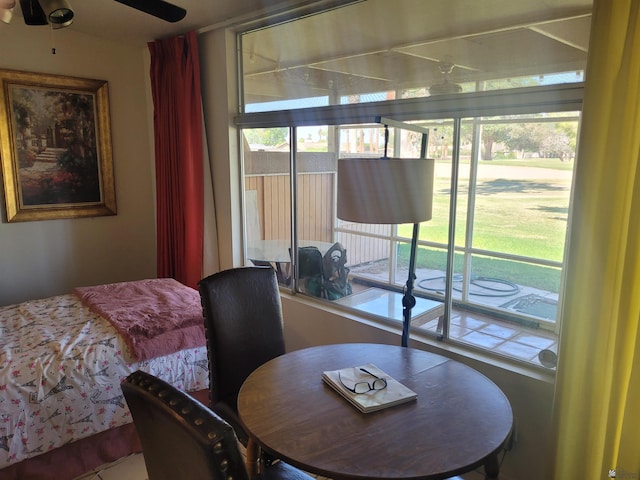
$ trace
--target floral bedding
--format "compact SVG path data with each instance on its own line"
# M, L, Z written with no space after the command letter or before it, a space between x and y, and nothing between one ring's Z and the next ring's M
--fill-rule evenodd
M78 296L67 294L0 308L0 469L12 464L59 447L65 444L132 421L129 411L120 388L120 382L131 372L140 369L159 377L179 388L188 391L208 388L208 373L206 345L143 361L130 363L126 360L132 358L124 342L110 323L84 306Z

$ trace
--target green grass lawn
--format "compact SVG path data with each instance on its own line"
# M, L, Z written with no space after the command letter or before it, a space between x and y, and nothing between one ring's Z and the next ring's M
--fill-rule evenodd
M496 278L517 284L552 292L559 292L561 279L561 273L560 269L482 256L473 256L472 261L472 277ZM416 268L425 268L446 271L446 251L429 248L419 247L416 258ZM409 244L403 244L399 246L398 259L400 264L408 265L410 249ZM454 258L454 273L463 273L463 257L462 253L455 253Z
M562 263L568 218L568 210L573 162L561 162L557 159L535 159L531 161L502 160L481 163L478 176L473 223L472 248ZM560 269L480 256L474 256L472 266L473 275L500 278L516 283L555 292L559 291L560 279ZM450 193L449 178L435 177L432 220L421 225L419 236L421 240L440 243L444 246L447 242ZM468 183L461 174L457 209L456 246L464 246L467 215L467 195ZM421 248L417 263L418 267L444 269L446 259L444 251ZM398 228L399 235L410 238L412 233L412 225L403 225ZM455 272L460 272L462 267L462 254L456 254ZM400 254L408 257L409 245L402 245Z
M573 161L568 161L562 162L557 158L530 158L525 160L513 158L506 158L502 159L496 159L488 161L483 160L482 163L500 166L522 166L526 161L526 167L549 169L549 170L572 171L574 166ZM468 164L470 161L462 159L461 165Z

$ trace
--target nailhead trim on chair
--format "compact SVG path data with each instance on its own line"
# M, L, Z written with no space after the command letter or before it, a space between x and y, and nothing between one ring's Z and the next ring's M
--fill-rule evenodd
M137 385L151 393L165 404L178 413L189 423L201 431L205 430L207 439L217 442L213 446L213 450L222 471L228 480L233 480L233 476L228 474L229 466L229 460L225 454L223 446L223 439L215 429L218 426L208 421L207 414L198 405L184 404L188 399L182 396L182 392L177 392L172 396L170 391L165 389L163 385L155 382L147 378L143 372L136 372L126 380L133 384Z
M175 411L180 413L185 417L189 416L188 421L196 426L201 426L205 424L205 418L201 415L197 415L201 412L192 412L192 407L189 405L185 405L180 408L180 404L184 402L185 398L178 396L171 398L165 398L171 393L167 390L162 390L162 385L146 379L141 375L136 375L131 379L132 383L136 384L154 394L155 397L161 400ZM208 432L208 438L215 439L217 435L215 431Z

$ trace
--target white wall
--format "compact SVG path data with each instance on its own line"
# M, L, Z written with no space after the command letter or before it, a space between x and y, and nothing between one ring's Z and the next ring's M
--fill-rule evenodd
M156 260L152 157L153 141L150 128L146 60L146 50L108 42L64 29L54 31L56 54L51 53L52 31L46 26L26 26L17 17L10 25L0 24L0 68L38 73L55 74L106 80L109 86L113 155L117 209L117 216L7 223L3 191L0 191L2 218L0 225L0 305L67 292L76 286L156 277Z

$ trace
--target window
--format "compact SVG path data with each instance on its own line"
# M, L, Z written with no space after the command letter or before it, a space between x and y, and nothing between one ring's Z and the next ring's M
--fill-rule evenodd
M391 20L393 15L411 15L404 8L388 9L389 2L371 0L291 22L240 34L243 113L235 121L242 130L247 261L276 266L280 284L294 291L392 323L401 321L401 296L407 277L412 225L362 225L336 219L337 159L352 156L383 156L385 133L382 118L418 125L429 132L427 156L436 160L436 170L433 219L420 225L414 294L419 298L411 319L413 331L540 366L540 352L554 349L560 322L558 305L562 302L562 279L582 87L579 83L586 58L590 2L571 15L555 16L553 10L544 12L550 23L503 25L503 33L481 28L481 17L457 26L469 34L430 39L410 20L406 31L382 36L365 35L353 42L333 41L355 30L354 22L367 20L366 33L379 17ZM407 128L389 128L388 155L416 157L420 150L420 135ZM468 47L479 56L486 46L494 47L501 38L500 58L483 57L483 69L475 69ZM550 45L559 39L549 32L559 24L573 33L572 47ZM329 295L323 273L334 267L333 276L348 274L349 286L333 285ZM426 65L435 67L442 83L462 86L429 88L436 84ZM347 263L341 271L335 260L346 254ZM279 58L279 69L270 69L272 58ZM446 49L454 54L438 56Z
M243 32L239 37L242 84L241 112L248 113L417 98L449 93L487 91L581 82L586 61L591 14L592 0L576 0L569 6L559 2L471 2L453 0L436 5L425 5L423 0L403 0L399 2L384 0L367 0L275 25Z

